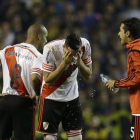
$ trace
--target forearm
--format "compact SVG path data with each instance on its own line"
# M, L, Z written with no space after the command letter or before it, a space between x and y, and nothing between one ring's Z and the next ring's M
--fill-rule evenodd
M82 76L86 79L87 79L87 80L91 78L92 72L92 71L91 67L86 66L83 62L81 59L78 65L79 70Z
M60 65L59 65L57 69L48 75L44 74L46 73L44 71L43 73L45 81L46 84L50 86L51 85L57 81L64 71L67 66L68 65L64 63L66 62L62 61Z
M140 84L140 80L137 75L132 74L132 75L129 76L123 79L116 80L114 86L117 87L130 87L135 86Z
M40 92L41 82L39 81L32 81L31 83L34 90L37 96L40 96Z
M39 96L40 94L41 81L39 75L37 73L33 73L32 75L31 73L31 84L34 90L36 95Z

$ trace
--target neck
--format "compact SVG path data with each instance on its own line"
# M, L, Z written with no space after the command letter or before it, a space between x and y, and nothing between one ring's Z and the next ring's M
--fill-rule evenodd
M32 45L37 48L38 48L37 42L36 44L34 40L27 39L25 43L31 44Z
M130 38L128 38L128 43L132 42L134 39Z

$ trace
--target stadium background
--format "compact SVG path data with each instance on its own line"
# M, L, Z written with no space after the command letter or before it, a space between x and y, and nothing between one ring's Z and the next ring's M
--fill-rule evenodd
M90 42L92 50L93 69L93 73L92 77L89 81L85 81L80 75L78 77L80 98L83 110L83 140L129 140L129 132L131 120L131 116L129 102L129 98L127 89L122 89L117 93L115 94L109 91L103 84L100 79L99 73L103 73L109 75L112 79L116 79L121 78L126 76L126 51L120 44L120 40L118 36L119 27L121 20L131 17L136 17L140 18L140 4L139 0L59 0L0 0L0 49L3 49L6 45L24 42L26 38L26 31L29 26L34 22L38 22L44 25L48 30L49 34L48 41L51 41L55 39L64 38L71 33L75 33L83 37L87 38ZM58 140L62 140L66 139L66 135L60 125ZM36 134L36 140L42 140L42 134ZM0 87L2 90L2 73L0 70ZM37 114L36 116L36 124L37 122Z

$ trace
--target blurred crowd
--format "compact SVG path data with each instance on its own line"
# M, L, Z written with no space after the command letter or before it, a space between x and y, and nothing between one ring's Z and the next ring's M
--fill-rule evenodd
M131 115L129 103L129 94L127 89L120 89L118 93L114 93L110 91L105 87L100 78L100 73L108 75L111 79L115 79L124 78L126 75L126 51L120 43L120 39L118 35L120 23L123 20L127 18L134 17L140 18L140 0L59 0L0 0L0 49L3 49L5 46L23 42L26 40L26 32L28 27L32 24L36 22L43 24L47 28L49 33L48 38L48 42L54 40L54 39L65 38L71 33L75 33L89 40L91 46L92 52L93 70L93 74L91 79L87 81L82 78L80 73L78 77L79 85L79 90L80 98L83 110L83 140L128 140L131 122ZM66 135L62 128L60 123L60 133L58 136L58 140L62 140L67 139ZM43 136L39 134L36 134L36 139L41 140ZM2 75L0 72L0 87L2 90Z

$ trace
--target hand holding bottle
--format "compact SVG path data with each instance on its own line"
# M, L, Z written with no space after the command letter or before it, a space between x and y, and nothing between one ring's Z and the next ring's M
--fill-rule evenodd
M115 80L111 80L107 75L101 74L100 75L103 82L103 84L104 82L106 86L111 90L116 93L117 92L119 91L119 88L115 88L114 86Z

